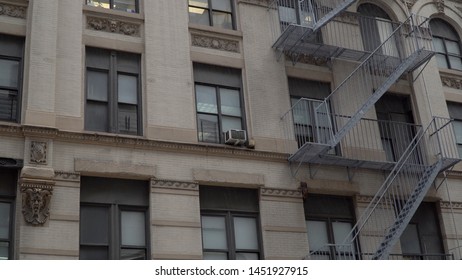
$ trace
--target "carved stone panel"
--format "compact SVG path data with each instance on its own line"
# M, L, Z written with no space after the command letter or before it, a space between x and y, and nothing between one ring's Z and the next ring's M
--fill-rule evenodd
M15 5L4 3L0 3L0 15L2 15L16 18L20 18L25 19L27 15L27 8L22 6Z
M114 19L103 18L97 17L93 17L87 16L87 28L98 31L102 31L112 33L122 34L123 35L139 37L140 35L140 25L138 24L126 22Z
M35 225L43 225L47 220L49 216L49 210L50 204L53 188L54 182L50 181L24 181L24 179L21 183L22 205L22 212L25 220L28 224Z
M437 8L439 13L444 13L444 6L445 8L444 0L434 0L434 2Z
M237 41L220 38L205 36L204 35L192 34L192 45L195 46L214 49L231 52L239 53L239 42Z
M460 90L462 89L462 79L458 78L452 77L441 76L441 80L443 85L444 86Z
M47 142L37 141L31 141L30 152L30 161L31 163L40 164L46 164L47 162Z

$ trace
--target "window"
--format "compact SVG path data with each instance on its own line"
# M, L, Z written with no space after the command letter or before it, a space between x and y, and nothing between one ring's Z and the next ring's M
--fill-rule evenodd
M17 182L17 172L6 169L0 169L0 260L12 259L13 255L13 235L14 231L13 227L14 223L15 203L16 188Z
M189 14L190 22L211 26L219 27L227 29L235 29L234 18L233 11L234 13L234 6L232 0L189 0Z
M112 9L124 11L132 13L137 13L139 12L138 7L138 1L140 0L87 0L87 5L97 7L101 7L107 9Z
M382 144L385 152L387 161L394 162L398 160L405 151L416 133L413 118L411 103L409 96L387 93L382 98L377 101L375 105Z
M422 259L434 259L432 260L444 259L447 257L444 253L443 245L436 207L435 203L423 202L419 207L400 238L401 248L404 258L417 260Z
M461 52L460 39L457 33L454 28L443 20L441 19L435 18L430 21L430 26L433 36L433 45L435 49L438 65L439 67L451 69L462 70L462 57Z
M201 186L200 191L201 222L202 228L202 237L203 253L204 259L211 260L211 259L220 260L232 259L243 260L256 260L261 258L261 251L258 212L258 194L256 190L236 188L210 187L205 187Z
M358 13L362 15L359 19L361 34L363 41L364 49L367 51L373 51L383 43L386 42L379 51L380 53L397 57L399 56L398 46L400 45L400 37L397 35L389 39L393 32L398 26L398 24L394 23L386 12L375 4L365 3L358 6Z
M23 50L24 42L23 38L0 34L0 121L19 122L21 98L22 78Z
M194 69L195 89L198 135L199 142L220 143L224 143L224 132L233 129L245 129L244 122L244 115L242 103L241 86L241 70L194 63Z
M149 191L148 183L143 181L89 177L82 177L81 185L80 226L80 259L104 260L105 259L147 259L149 255L148 245L149 243L149 233L148 229L149 223L148 211Z
M349 246L342 243L352 229L354 224L354 213L351 199L347 197L328 196L320 195L309 195L304 202L305 215L311 259L353 259L357 258L358 249L356 244Z
M289 78L289 86L290 98L294 123L295 136L299 147L303 146L306 142L319 143L327 143L331 139L332 131L332 125L329 123L334 121L331 115L330 117L325 107L320 107L317 111L316 109L330 93L330 85L326 83L307 80L293 78ZM337 152L333 150L330 152L334 153Z
M447 104L450 117L453 119L453 124L456 141L457 149L460 157L462 158L462 104L450 102L447 103Z
M86 52L86 97L85 120L85 128L89 130L124 134L141 135L141 111L140 60L140 55L136 54L99 49L87 47Z

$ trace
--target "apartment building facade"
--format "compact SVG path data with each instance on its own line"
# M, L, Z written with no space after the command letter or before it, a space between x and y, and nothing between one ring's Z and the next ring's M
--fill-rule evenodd
M0 0L0 259L427 259L461 259L462 232L462 167L459 163L462 140L462 2L457 0L380 1L218 0Z

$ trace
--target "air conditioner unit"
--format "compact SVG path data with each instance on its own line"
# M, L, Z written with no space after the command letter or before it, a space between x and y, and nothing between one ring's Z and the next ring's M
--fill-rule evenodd
M246 143L247 139L246 131L244 130L232 129L225 132L225 144L234 145L243 145Z

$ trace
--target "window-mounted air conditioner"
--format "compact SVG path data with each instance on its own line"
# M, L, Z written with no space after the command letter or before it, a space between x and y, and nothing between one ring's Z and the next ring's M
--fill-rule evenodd
M234 145L243 145L246 143L247 139L247 135L245 130L232 129L225 132L225 144Z

